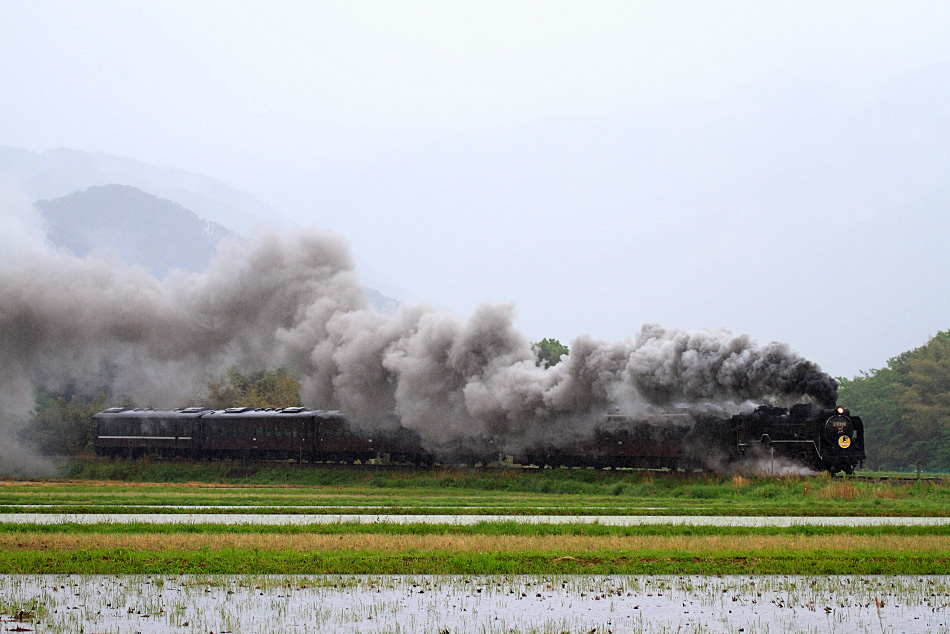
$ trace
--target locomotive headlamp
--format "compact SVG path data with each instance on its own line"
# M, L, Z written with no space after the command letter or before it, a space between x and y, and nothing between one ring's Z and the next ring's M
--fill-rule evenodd
M838 406L837 409L838 414L844 414L845 408L842 406Z

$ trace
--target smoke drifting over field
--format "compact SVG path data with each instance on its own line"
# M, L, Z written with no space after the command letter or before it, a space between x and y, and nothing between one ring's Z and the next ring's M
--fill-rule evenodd
M581 336L570 344L570 355L552 368L537 368L530 344L512 325L512 306L483 305L467 322L423 306L403 307L394 315L382 315L367 307L345 242L317 231L262 235L250 244L225 243L206 274L175 274L160 282L139 269L124 268L96 258L81 259L48 247L30 205L7 200L2 211L0 245L0 459L6 472L26 458L11 439L30 414L36 388L92 391L107 386L112 395L168 408L190 404L209 377L233 363L246 370L285 366L301 377L305 405L344 410L360 427L389 424L393 412L433 450L493 440L500 450L539 436L549 440L588 424L614 404L739 403L768 396L809 397L824 403L834 402L836 387L833 379L780 343L758 346L747 337L726 332L685 332L648 324L631 340L612 344Z

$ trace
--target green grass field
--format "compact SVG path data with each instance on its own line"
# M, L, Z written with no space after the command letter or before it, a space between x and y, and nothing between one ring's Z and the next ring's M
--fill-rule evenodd
M614 527L583 525L536 526L513 523L486 523L470 526L351 524L288 527L274 526L168 525L122 524L36 526L17 524L0 524L0 573L161 574L195 573L396 574L944 574L950 564L950 526L923 527L765 528L644 526Z
M750 478L741 476L689 475L644 471L601 471L592 469L402 470L363 470L275 464L262 466L220 462L205 463L87 460L69 465L70 480L33 483L10 481L0 483L0 512L36 512L35 505L45 505L45 512L153 512L320 513L606 515L881 516L950 516L950 478L936 481L867 482L823 476Z
M607 526L596 524L537 525L511 522L485 522L470 526L421 524L345 523L281 526L195 524L0 524L0 573L153 573L563 574L945 574L950 567L950 526L815 527ZM950 480L893 483L822 477L757 478L583 469L523 470L350 470L276 465L204 464L88 460L72 464L69 480L0 482L0 513L326 513L567 515L950 516Z

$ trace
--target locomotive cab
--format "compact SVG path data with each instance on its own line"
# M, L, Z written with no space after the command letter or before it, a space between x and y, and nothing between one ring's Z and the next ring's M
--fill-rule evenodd
M751 413L739 415L732 418L736 423L738 446L741 455L768 452L807 465L816 464L820 458L817 436L813 425L808 422L813 416L812 405L802 404L788 409L769 406L761 406Z

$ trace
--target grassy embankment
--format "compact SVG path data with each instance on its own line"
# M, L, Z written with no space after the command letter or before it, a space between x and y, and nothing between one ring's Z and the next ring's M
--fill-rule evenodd
M643 526L629 527L488 523L471 526L453 526L374 524L341 524L302 526L143 525L0 525L0 573L176 574L189 573L546 574L944 574L950 565L950 526L929 527L767 528Z
M803 477L753 478L708 475L676 476L667 472L601 471L590 469L509 470L372 470L296 467L291 464L254 466L226 463L186 463L135 461L89 461L73 464L70 482L27 483L9 482L0 487L0 512L37 512L26 505L46 505L44 512L199 512L203 509L174 507L214 506L213 513L320 513L610 515L950 516L950 478L941 481L865 482L823 476Z
M944 574L950 567L950 527L823 527L763 528L663 526L612 527L594 524L532 525L507 522L491 522L469 526L410 524L347 524L275 526L192 524L0 525L0 573L192 573L639 574ZM463 470L371 471L240 465L93 461L79 464L72 475L109 481L4 482L0 487L0 512L171 512L170 506L214 506L208 512L297 513L460 513L551 514L838 515L947 516L950 512L950 482L870 483L821 477L751 478L564 469L537 471L467 471Z

